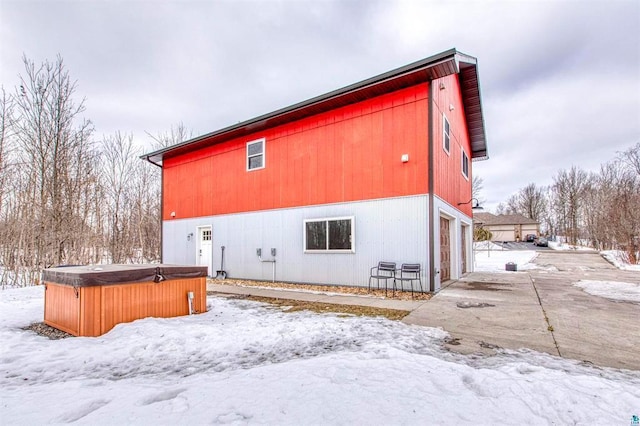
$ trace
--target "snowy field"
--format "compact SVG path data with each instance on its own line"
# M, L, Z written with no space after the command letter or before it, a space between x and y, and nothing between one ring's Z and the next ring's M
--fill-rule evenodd
M571 245L565 242L548 241L548 246L550 249L557 250L563 250L586 251L590 251L592 252L596 250L594 248L578 245Z
M450 425L529 424L630 424L632 416L640 414L640 372L596 368L534 352L503 352L495 357L465 356L445 351L441 343L446 334L442 330L406 325L381 318L359 318L306 312L286 313L256 302L209 297L209 312L199 315L168 319L146 319L118 326L102 337L50 340L20 328L43 319L43 287L32 287L0 291L0 418L5 425L65 424L115 425L132 424L271 424L313 425L350 424L445 424Z
M613 300L622 301L636 302L640 303L640 284L623 282L614 282L586 280L581 280L574 284L574 285L581 288L589 294L606 298Z
M538 252L531 250L474 250L474 270L478 272L507 272L505 265L510 262L516 263L518 271L533 269L541 269L541 267L532 263L537 256Z

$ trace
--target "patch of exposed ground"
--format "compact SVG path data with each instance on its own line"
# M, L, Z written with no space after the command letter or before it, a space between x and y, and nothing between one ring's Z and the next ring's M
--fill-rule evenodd
M511 287L514 285L509 283L487 282L466 282L467 289L472 290L496 291L512 291L507 287Z
M248 287L258 287L273 288L326 293L341 293L350 295L376 297L393 300L418 300L422 301L431 299L432 293L423 293L415 292L412 299L412 295L411 291L396 291L394 296L392 289L388 288L386 297L384 288L379 289L373 288L369 291L367 287L344 286L325 285L303 284L276 282L229 279L221 280L211 279L207 281L214 284L232 285Z
M38 322L22 328L23 330L36 332L35 333L48 338L54 340L62 339L75 336L57 329L48 325L43 322Z
M335 313L356 316L382 316L392 320L400 320L410 313L409 311L379 308L363 306L332 304L317 302L300 301L287 299L268 298L255 296L246 296L245 298L249 300L253 300L266 303L277 306L285 312L294 312L306 310L318 313Z

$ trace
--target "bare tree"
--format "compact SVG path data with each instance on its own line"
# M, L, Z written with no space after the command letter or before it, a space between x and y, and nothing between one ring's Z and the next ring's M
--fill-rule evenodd
M478 204L481 204L483 200L480 194L481 194L484 188L484 182L483 178L477 175L474 175L472 181L472 198L476 198L477 201L478 199Z
M87 263L157 261L160 257L160 209L161 205L160 170L139 160L140 150L134 143L133 137L119 132L103 139L99 150L92 138L93 128L89 121L83 119L84 101L75 101L76 83L72 81L60 57L54 62L46 61L38 66L23 56L25 68L13 95L0 91L0 282L7 283L5 272L9 271L13 279L20 278L22 285L36 282L41 268L67 263ZM190 138L191 134L181 122L166 133L152 137L156 148L173 145Z
M6 94L4 88L0 88L0 215L3 211L3 201L7 195L7 190L10 172L9 169L9 141L10 137L9 133L11 116L13 107L13 101L11 96Z
M161 207L161 193L158 169L154 167L153 168L141 161L137 161L133 171L134 177L131 189L131 198L132 216L131 221L134 227L134 240L140 255L139 257L145 261L160 261L160 245L161 219L160 215Z
M107 137L103 141L103 181L107 204L106 214L108 218L107 223L108 245L111 261L115 263L123 263L132 255L131 238L131 207L130 193L136 176L132 173L138 161L138 150L134 147L132 135L126 135L118 132L114 135Z
M193 132L187 129L183 122L180 122L175 125L172 125L169 131L157 133L154 137L150 132L146 132L147 134L153 141L152 146L153 149L159 149L164 148L183 142L192 138L193 136Z
M629 263L636 264L640 263L640 143L639 143L620 154L614 161L611 167L616 173L611 173L613 177L610 192L610 200L609 204L611 213L609 226L615 241L626 253Z
M590 185L589 175L583 170L574 166L567 171L562 169L554 178L552 203L556 218L556 222L561 231L565 234L571 244L576 245L581 234L581 228L584 224L584 214L586 210L585 200L585 196Z
M161 214L161 169L157 167L150 168L149 165L141 162L137 174L136 186L134 190L135 222L138 226L137 233L139 245L145 258L159 260L161 256L160 239L162 221ZM184 124L181 122L172 126L168 132L159 133L155 136L148 132L146 133L152 140L153 149L160 149L180 143L192 138L192 131L187 129Z
M622 163L624 167L630 169L631 172L635 172L636 175L640 176L640 141L636 145L630 148L618 155L618 160Z
M4 88L1 88L0 93L0 266L4 265L14 253L12 249L13 245L14 234L10 225L8 208L9 202L8 197L15 192L10 187L12 184L11 176L10 151L10 126L13 104L12 97L5 92ZM4 268L0 268L0 284L3 288L8 281L8 270Z
M19 153L20 169L25 172L21 180L20 221L22 226L19 250L23 264L28 267L31 275L36 275L39 268L63 263L77 259L76 249L84 237L83 210L82 201L90 186L90 182L94 180L95 152L91 138L93 128L90 122L79 117L84 110L84 101L76 104L73 98L77 83L72 82L60 56L53 64L46 61L38 67L24 56L25 75L20 77L20 84L15 93L15 119L12 124Z
M515 194L511 196L507 202L507 210L512 213L518 213L537 221L541 221L547 207L547 202L544 187L537 187L534 182L529 184Z
M506 206L504 202L500 202L496 207L495 210L495 214L498 215L506 214Z

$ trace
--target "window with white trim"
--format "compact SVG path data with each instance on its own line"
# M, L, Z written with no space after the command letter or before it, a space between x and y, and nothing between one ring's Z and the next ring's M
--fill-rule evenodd
M469 176L469 159L465 151L463 149L462 152L462 159L461 168L463 176L468 180Z
M313 253L334 252L341 253L354 252L354 217L339 217L335 218L306 220L304 222L304 251Z
M446 116L446 115L443 114L443 147L444 151L448 154L450 153L450 124Z
M247 142L246 146L247 160L247 171L261 169L265 167L265 138Z

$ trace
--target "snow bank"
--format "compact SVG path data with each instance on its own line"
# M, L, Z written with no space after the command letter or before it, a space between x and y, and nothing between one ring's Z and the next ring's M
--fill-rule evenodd
M595 251L593 248L584 246L576 245L571 245L565 242L562 242L548 241L548 247L554 250L563 250L586 251Z
M639 302L640 304L640 284L635 283L582 280L574 284L576 286L581 288L588 293L594 295L614 300L624 301Z
M0 291L0 359L2 398L0 417L5 424L41 424L74 422L78 424L332 424L627 424L640 407L640 373L592 367L530 351L508 352L491 358L459 356L443 349L442 340L446 335L442 330L406 325L381 318L342 317L305 312L287 313L256 302L209 297L209 312L199 315L167 319L149 318L117 326L103 337L50 340L20 328L43 318L43 287Z
M601 251L600 254L608 261L618 268L623 270L636 271L640 272L640 265L634 265L627 263L624 259L624 253L618 250L610 250L606 251Z

